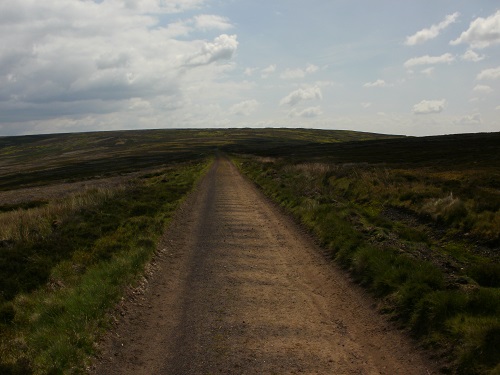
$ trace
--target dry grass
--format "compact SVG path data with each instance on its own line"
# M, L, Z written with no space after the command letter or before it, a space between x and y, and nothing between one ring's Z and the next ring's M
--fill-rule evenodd
M332 164L315 162L316 163L303 163L287 167L285 167L285 172L293 171L302 173L307 176L316 176L320 175L324 176L325 175L334 169L334 167Z
M3 205L17 205L34 201L49 201L62 198L91 189L96 189L107 188L111 189L125 185L130 181L146 173L154 172L157 168L151 168L137 172L113 177L103 178L95 178L72 182L52 183L42 186L20 188L16 188L12 190L0 191L0 207Z
M436 198L430 199L422 206L422 211L430 215L434 220L439 221L451 221L456 218L463 217L467 215L467 210L463 201L459 198L453 196L453 193L450 193L449 195L443 198Z
M268 157L255 157L259 162L264 163L274 163L276 162L276 158Z
M471 374L500 373L498 333L500 329L500 270L497 249L500 231L499 191L493 174L468 169L440 172L429 167L374 165L364 163L294 162L283 158L275 164L263 164L247 159L240 166L264 191L305 224L338 262L350 270L355 278L381 299L380 306L408 327L423 343L449 352L451 361L455 362L451 367L456 373Z
M207 168L208 163L186 163L158 170L121 187L90 189L50 202L47 206L8 212L0 215L1 236L11 242L1 244L2 265L0 292L7 291L5 295L0 295L0 374L49 374L84 373L85 361L97 351L95 344L109 323L106 313L118 301L126 285L137 281L156 248L157 241L177 206Z
M0 214L0 240L16 242L34 242L51 234L54 228L60 225L70 216L76 211L82 208L87 208L94 207L113 197L117 191L123 191L123 187L115 187L113 188L91 188L78 193L73 194L60 200L56 200L43 207L39 207L28 209L20 209Z

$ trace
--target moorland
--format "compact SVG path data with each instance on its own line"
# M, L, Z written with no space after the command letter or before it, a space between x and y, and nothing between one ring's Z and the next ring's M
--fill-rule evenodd
M127 286L136 283L142 278L160 237L179 204L205 172L215 153L223 152L272 199L306 228L321 244L325 256L337 262L377 298L379 310L447 363L445 371L467 374L499 373L500 351L500 133L455 135L417 138L355 132L296 129L219 129L211 130L170 130L126 131L11 137L0 138L0 373L40 373L82 371L96 350L95 343L110 324L109 310L119 301Z

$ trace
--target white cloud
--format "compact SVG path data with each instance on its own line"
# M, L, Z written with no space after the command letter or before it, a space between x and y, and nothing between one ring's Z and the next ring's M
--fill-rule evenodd
M5 94L14 96L25 102L66 102L95 99L110 100L137 97L147 85L154 91L163 85L156 79L162 77L164 82L172 83L175 73L171 54L166 52L170 49L180 52L190 49L190 43L184 43L174 46L171 39L164 37L165 29L149 29L156 22L155 18L123 9L118 3L71 2L62 4L61 2L36 2L20 0L14 5L10 4L12 12L19 12L19 18L14 25L0 22L0 36L9 48L0 48L0 78L7 73L17 78L8 85L0 84L0 98ZM157 51L166 51L164 58L155 57L152 48L153 44ZM18 30L12 34L12 28Z
M468 44L473 48L478 48L480 49L488 47L492 45L500 43L500 10L494 14L486 18L478 17L470 24L469 28L460 35L460 37L450 42L451 45L456 45L464 43Z
M381 79L377 79L377 80L373 82L369 82L364 84L363 87L367 88L380 87L387 87L388 85L385 81Z
M199 8L207 0L171 0L167 1L147 0L126 0L122 2L116 2L125 8L134 11L138 11L142 13L181 13L190 10Z
M498 68L492 68L481 71L477 76L478 81L479 80L492 79L496 79L500 78L500 67L496 67Z
M289 114L290 117L314 118L322 115L322 111L320 107L319 106L317 107L309 107L302 110L299 110L293 109Z
M453 121L453 125L468 126L481 125L482 123L482 118L480 114L479 113L475 113L475 114L464 116L457 119Z
M435 64L450 63L455 61L455 57L449 53L446 53L440 56L431 56L427 55L410 59L405 62L404 65L407 69L418 65L428 65Z
M431 67L427 68L421 71L421 73L429 76L434 72L435 68L436 67Z
M486 56L477 54L475 51L469 49L461 56L462 60L474 62L478 62L485 59L485 57Z
M317 86L303 89L298 89L292 92L280 101L280 105L287 105L294 106L302 101L309 100L318 100L322 99L322 94L321 89Z
M194 54L186 58L185 64L191 66L195 66L209 64L219 60L227 60L231 59L238 46L237 35L232 35L223 34L215 38L213 42L204 42L200 50Z
M304 70L298 68L296 69L286 69L280 76L280 78L285 79L298 79L306 77L304 76L306 75Z
M319 70L319 67L315 65L311 64L308 64L308 65L305 70L307 72L305 73L311 74Z
M280 76L280 78L285 79L299 79L304 78L307 74L311 74L316 72L316 71L320 68L314 65L310 64L304 69L297 68L295 69L286 69Z
M322 87L329 87L338 86L338 84L337 83L333 81L329 81L325 80L326 81L315 81L314 84L315 86Z
M258 108L259 104L257 100L247 100L241 102L234 105L229 109L229 113L234 115L247 116L251 115L254 111Z
M298 31L307 42L307 55L315 58L304 62L302 54L289 54L296 35L281 33L269 44L266 37L276 21L276 17L261 17L258 23L251 23L264 11L262 2L254 2L247 8L249 17L239 18L219 1L197 0L5 0L0 3L0 134L30 132L70 131L167 127L255 126L263 123L282 126L341 127L376 132L418 134L461 131L451 123L465 114L480 111L484 123L473 130L499 130L496 120L500 77L497 51L474 48L469 44L439 49L437 41L447 43L461 34L477 16L472 17L473 7L463 7L462 24L453 23L431 40L427 39L434 23L437 28L446 15L454 12L441 13L435 21L425 22L399 37L403 43L406 36L426 27L419 35L419 42L429 40L408 56L408 47L389 43L378 36L396 35L390 17L404 18L407 14L382 12L381 33L353 44L334 37L327 46L319 39L333 35L342 16L304 5L303 15L312 18L312 11L326 29L322 35L312 35L310 27ZM440 115L415 116L411 107L425 98L450 100ZM395 54L401 57L399 69L410 70L403 67L405 62L415 73L404 81L379 72L398 72L389 59L377 58L377 67L373 66L373 54L387 57ZM358 70L376 72L368 79L358 81L358 88L352 86L353 77ZM345 31L346 35L364 26L354 19ZM485 18L499 10L490 0L487 13L477 13ZM290 17L280 17L284 31L292 27ZM369 91L377 91L377 98L368 96ZM479 98L474 104L466 102L471 97ZM419 48L431 44L432 48L426 51ZM378 111L386 111L386 116L376 116ZM286 78L295 80L281 82L280 77ZM405 104L404 97L414 97ZM423 75L435 72L430 79ZM427 112L418 106L417 112Z
M438 24L433 25L429 28L422 29L413 35L406 38L405 44L409 46L418 45L416 44L421 44L429 40L436 38L439 34L439 33L457 20L459 16L458 12L448 15L447 15L443 21Z
M490 86L484 85L476 85L473 89L474 92L482 93L484 94L488 94L492 92L493 90Z
M194 116L185 107L193 111L199 103L221 101L215 93L223 92L225 96L239 94L246 84L240 82L227 89L220 77L227 74L230 63L216 64L232 57L239 46L236 35L220 35L211 41L188 37L195 24L195 18L162 25L162 14L194 10L205 3L199 0L143 1L48 1L17 0L13 3L0 2L0 119L0 123L48 124L52 119L66 118L64 127L81 123L80 131L99 123L109 129L115 122L140 126L147 117L151 127L171 123L181 126ZM199 27L222 29L225 18L203 16L197 19Z
M252 76L253 74L257 69L258 68L246 68L244 71L244 75L247 76Z
M496 110L500 110L500 105L495 108Z
M196 30L204 31L215 30L226 30L234 27L227 18L222 16L202 14L186 20L182 20L168 24L165 29L165 36L171 37L186 36Z
M128 102L130 103L128 108L131 110L150 110L152 107L150 102L142 99L140 98L133 98Z
M276 71L277 66L274 64L273 64L261 70L261 77L263 78L267 78Z
M414 105L412 111L415 114L421 115L422 114L426 114L439 113L443 111L446 104L446 99L441 99L443 100L423 100L417 104Z
M173 38L181 36L186 36L190 34L193 30L192 25L191 27L191 22L184 21L180 21L172 23L171 23L165 27L164 37L169 38Z
M226 17L223 17L215 15L200 15L194 17L194 24L197 29L206 30L216 29L219 30L226 30L232 28L233 26Z

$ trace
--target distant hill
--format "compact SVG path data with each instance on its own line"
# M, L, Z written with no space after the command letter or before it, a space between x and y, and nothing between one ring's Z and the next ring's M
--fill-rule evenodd
M117 131L0 137L0 191L25 186L41 185L55 181L71 181L113 175L135 171L140 169L160 166L170 163L203 158L213 154L216 149L231 153L240 153L297 159L318 157L341 163L357 162L376 163L439 163L446 167L449 163L473 166L477 163L487 163L500 166L500 133L485 133L427 137L409 137L339 130L295 129L180 129Z
M348 131L303 129L191 129L173 130L141 130L19 136L0 138L0 189L10 189L20 186L30 186L44 184L50 181L71 180L128 172L144 168L159 166L168 163L202 158L212 154L217 149L234 150L238 152L263 152L282 147L290 147L305 146L311 143L319 144L394 138L394 136Z

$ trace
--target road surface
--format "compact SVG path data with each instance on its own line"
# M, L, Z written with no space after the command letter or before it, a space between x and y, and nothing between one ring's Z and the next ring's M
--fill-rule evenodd
M321 251L303 231L273 205L225 158L218 158L206 176L180 209L164 236L153 272L143 293L136 294L123 303L117 325L102 344L102 354L91 372L97 374L390 374L426 374L437 373L432 363L413 347L411 341L376 312L373 301L337 267L321 255Z

